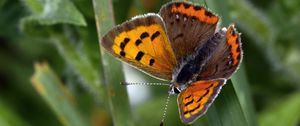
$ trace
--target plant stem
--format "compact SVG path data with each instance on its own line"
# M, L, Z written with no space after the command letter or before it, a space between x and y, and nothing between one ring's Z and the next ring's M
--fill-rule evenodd
M126 89L127 88L119 84L124 81L124 78L121 63L118 61L113 57L104 51L104 49L100 48L100 52L102 57L102 64L103 73L102 75L104 76L102 81L104 82L107 93L107 98L114 125L117 126L133 126L132 116L131 115L130 106L126 90ZM110 29L114 26L114 22L112 2L111 0L93 0L95 14L98 33L98 37L101 39L104 34Z

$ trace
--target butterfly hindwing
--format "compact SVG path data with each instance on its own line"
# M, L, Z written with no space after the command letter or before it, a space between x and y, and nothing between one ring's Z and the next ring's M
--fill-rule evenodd
M183 123L188 124L190 124L198 118L205 114L207 110L210 105L214 100L219 93L226 80L220 79L218 80L205 80L197 81L188 86L187 88L180 93L177 100L179 109L180 117Z
M195 51L197 47L201 47L210 38L214 35L219 18L219 17L215 15L204 7L196 5L186 2L170 2L162 7L160 11L160 15L161 15L165 23L167 31L167 34L174 50L177 60L180 60L185 57L191 54Z
M107 50L112 54L120 59L133 66L139 68L145 72L150 74L161 79L171 80L172 74L173 69L176 64L176 59L169 41L165 31L165 27L161 17L156 14L147 14L149 15L140 16L133 18L133 19L115 27L104 36L101 43L103 47Z
M241 42L240 33L238 33L234 27L234 25L230 25L227 29L224 28L217 33L215 34L221 35L222 39L219 39L220 41L213 54L210 58L205 64L202 68L202 72L199 74L198 79L206 79L204 80L211 79L225 78L227 79L236 71L240 64L242 60L243 55L243 51L241 46Z

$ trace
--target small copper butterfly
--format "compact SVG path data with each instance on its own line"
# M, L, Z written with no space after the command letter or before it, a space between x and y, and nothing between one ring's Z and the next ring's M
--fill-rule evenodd
M217 29L217 25L219 21L219 17L211 12L203 6L196 5L186 2L170 2L163 6L158 14L150 13L145 15L137 16L128 21L121 24L115 27L111 30L102 38L101 45L110 53L121 60L143 71L148 74L160 79L170 81L170 85L169 94L178 94L177 100L179 109L180 117L183 123L190 124L205 113L220 91L222 87L231 76L238 68L242 60L243 52L241 46L241 42L240 33L238 33L233 24L227 28Z

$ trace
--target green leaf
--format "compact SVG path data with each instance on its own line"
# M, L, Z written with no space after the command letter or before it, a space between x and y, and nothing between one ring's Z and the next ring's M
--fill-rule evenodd
M23 0L24 3L31 12L32 13L30 16L26 17L23 19L23 23L37 22L42 25L52 25L56 24L63 23L71 24L81 26L86 26L86 23L83 16L75 6L70 0Z
M42 64L38 63L36 64L35 65L35 72L31 79L32 84L33 86L49 105L53 110L63 125L70 126L86 126L88 125L87 121L83 118L76 108L74 104L74 98L73 98L71 93L63 85L59 79L56 75L47 64L43 63Z
M107 95L107 99L113 120L114 125L117 126L133 126L132 116L131 114L130 107L127 94L126 87L123 86L119 83L124 81L124 75L123 77L122 67L121 63L109 54L105 52L103 48L101 48L100 51L102 59L102 64L103 73L104 77L102 81L103 81L106 87ZM113 7L111 1L112 0L93 0L95 14L98 33L99 40L101 40L102 36L110 29L114 26Z
M244 115L249 126L257 126L256 114L255 113L254 105L252 101L251 92L249 84L247 80L248 80L247 78L245 68L243 63L238 70L231 79L232 83L233 83L234 91L235 91L237 96Z
M97 94L94 96L98 97L99 95L101 99L105 99L103 97L105 93L104 89L100 88L100 90L97 88L102 87L100 83L102 79L98 70L94 68L89 58L86 54L87 53L83 53L79 50L76 50L75 46L71 44L70 40L67 40L65 36L59 35L52 35L51 38L52 41L55 45L59 52L67 63L71 66L75 73L79 75L80 80L82 81L84 85L83 86L89 91L94 94Z
M300 93L298 92L293 94L292 94L289 96L280 100L275 100L277 101L272 104L274 105L269 106L268 109L263 112L259 115L259 122L260 126L295 126L299 123L300 117Z
M216 99L212 105L209 109L207 113L208 118L208 122L210 126L250 126L248 123L244 114L244 112L241 106L237 95L235 91L231 82L232 81L227 81L227 84L224 86L219 95Z
M4 101L0 99L0 126L22 126L20 125L25 126L29 126L29 124L20 118L14 110L13 109L15 108L12 108L4 103Z

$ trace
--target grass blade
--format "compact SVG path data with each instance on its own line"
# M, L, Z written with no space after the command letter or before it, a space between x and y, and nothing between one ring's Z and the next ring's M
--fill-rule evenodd
M103 79L107 92L107 98L109 103L109 107L111 111L112 119L113 117L113 122L115 126L133 126L133 123L131 114L130 107L126 90L126 87L120 85L120 82L124 82L124 78L122 70L122 66L120 62L115 60L116 59L107 53L103 51L105 50L101 48L100 54L101 52L102 60L102 66L104 78ZM100 38L110 29L114 26L114 22L112 2L111 0L93 0L95 14L98 33L99 38Z
M207 113L208 118L208 122L210 126L250 126L246 120L246 117L244 116L244 112L241 106L238 98L233 86L232 82L229 80L227 83L223 88L219 95L216 99L215 101L209 109Z
M105 92L103 88L97 89L100 87L101 79L102 79L97 70L95 70L92 64L88 58L85 53L80 53L65 37L61 35L53 35L51 38L52 41L55 45L62 56L65 60L73 69L79 76L80 74L81 81L83 81L84 86L88 88L86 88L87 90L98 95L95 96L99 96L103 99Z
M249 126L257 126L257 123L255 111L253 104L254 105L252 101L251 92L248 81L246 80L248 80L246 76L244 65L242 64L237 72L231 79L235 91L239 100L239 102L243 111L244 115Z
M85 120L80 114L77 110L72 100L72 96L68 90L64 87L59 79L47 64L41 64L37 63L39 64L35 64L35 72L31 79L32 84L33 86L49 105L53 110L63 125L70 126L87 126L88 124Z

